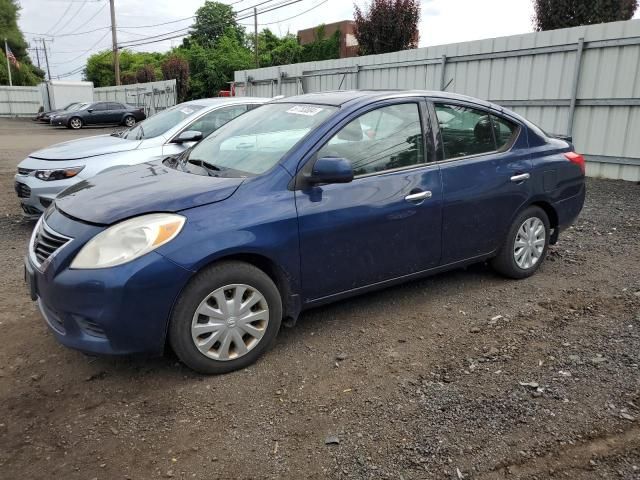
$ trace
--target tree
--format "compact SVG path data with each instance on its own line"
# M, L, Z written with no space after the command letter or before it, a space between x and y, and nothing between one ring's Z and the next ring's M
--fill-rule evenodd
M638 0L534 0L534 25L536 30L540 31L617 21L631 19L638 7Z
M136 78L139 83L145 83L152 82L156 80L155 68L151 65L145 65L137 69L136 74Z
M19 66L11 65L12 84L17 85L24 85L26 86L35 85L42 81L44 77L44 72L33 65L27 53L27 44L22 33L19 28L17 22L20 7L15 0L0 0L0 44L2 48L0 49L3 53L0 57L0 84L8 85L8 75L6 58L4 54L4 38L7 37L7 42L19 65Z
M130 82L132 77L138 80L138 73L141 68L148 69L146 78L150 78L153 72L153 80L162 78L162 72L160 67L165 55L161 53L135 52L125 49L120 52L121 82L125 79ZM113 68L112 53L110 49L97 53L89 57L84 72L85 79L93 82L95 87L102 87L115 85L115 76Z
M185 58L176 54L169 54L163 62L161 66L163 76L165 80L176 79L177 97L179 102L183 102L187 97L189 86L189 73L190 75L189 64Z
M187 48L192 40L204 47L213 47L225 35L229 35L234 36L241 44L244 40L244 29L237 23L234 10L231 6L221 3L207 0L204 5L196 11L195 20L191 33L191 38L184 44Z
M371 4L363 12L356 4L354 9L355 29L355 35L360 47L360 54L365 55L393 52L403 50L417 48L418 38L418 23L420 16L420 0L372 0Z
M189 97L194 98L204 98L217 95L218 91L228 89L229 82L233 80L234 71L249 69L254 66L254 60L249 49L239 41L234 31L230 29L219 38L215 48L206 48L196 42L191 42L189 48L182 47L177 51L188 59L190 74L190 90Z

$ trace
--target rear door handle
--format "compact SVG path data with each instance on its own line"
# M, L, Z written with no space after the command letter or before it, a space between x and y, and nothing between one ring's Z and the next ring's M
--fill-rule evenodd
M528 173L522 173L524 174L519 174L511 177L510 179L511 181L516 183L518 182L522 182L527 180L530 178L530 174Z
M416 202L424 200L432 197L432 192L430 191L424 191L416 193L410 194L405 197L405 200L411 202Z

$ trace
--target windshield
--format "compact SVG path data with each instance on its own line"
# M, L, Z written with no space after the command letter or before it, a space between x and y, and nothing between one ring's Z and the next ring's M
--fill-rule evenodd
M122 134L122 138L133 140L147 139L156 137L163 134L204 107L203 105L187 104L182 104L162 111L139 123L134 127L126 131Z
M78 106L79 104L78 102L74 102L67 105L62 109L65 110L71 110Z
M242 115L227 124L193 147L186 158L189 163L205 167L215 172L227 172L242 176L262 174L278 163L295 144L323 122L336 111L336 107L322 105L275 103L265 105Z

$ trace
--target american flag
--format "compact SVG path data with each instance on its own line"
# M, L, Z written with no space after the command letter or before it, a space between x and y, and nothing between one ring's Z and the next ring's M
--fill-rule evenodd
M9 61L18 69L20 68L20 65L15 56L7 44L6 49L6 55Z

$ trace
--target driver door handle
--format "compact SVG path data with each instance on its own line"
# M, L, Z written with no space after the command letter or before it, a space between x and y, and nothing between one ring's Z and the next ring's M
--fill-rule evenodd
M416 193L410 194L405 197L405 200L411 202L418 202L432 197L432 192L430 191L423 191Z
M516 183L518 182L522 182L527 180L530 178L530 174L528 173L525 173L521 174L515 175L510 178L511 181Z

